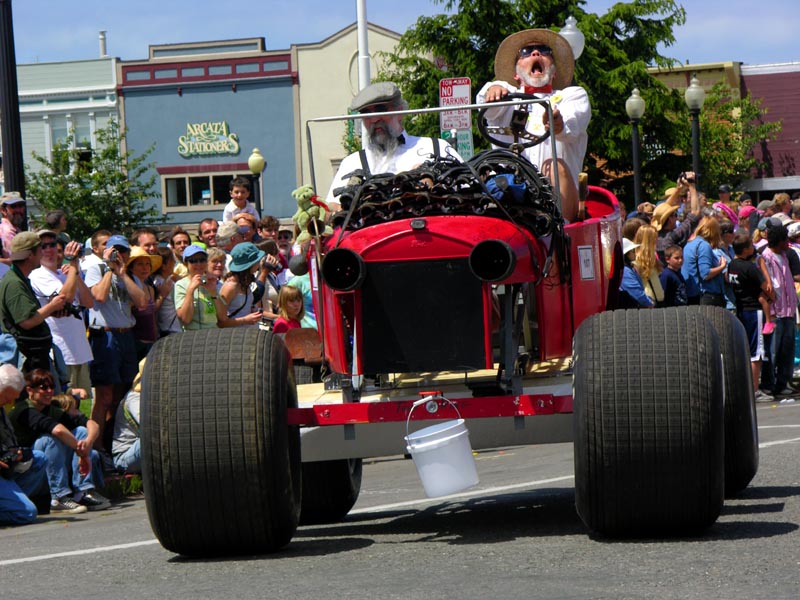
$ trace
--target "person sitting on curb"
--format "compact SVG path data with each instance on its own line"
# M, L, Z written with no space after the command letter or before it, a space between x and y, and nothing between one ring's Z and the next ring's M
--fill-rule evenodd
M139 433L141 380L146 361L145 357L139 364L139 371L132 387L118 407L115 419L112 447L112 454L114 465L119 471L127 473L141 473L141 449Z
M38 450L33 450L31 458L26 460L9 419L4 409L0 408L0 525L22 525L34 522L38 514L37 508L32 499L49 494L47 483L45 454ZM4 363L0 368L0 407L11 405L16 401L25 386L24 378L18 368Z
M71 415L52 403L54 388L54 379L49 370L35 369L26 375L25 380L28 398L17 401L9 416L20 443L44 453L47 461L47 475L51 496L51 513L79 514L88 510L95 511L110 508L110 502L95 489L104 485L99 454L92 447L100 432L98 424L84 415Z

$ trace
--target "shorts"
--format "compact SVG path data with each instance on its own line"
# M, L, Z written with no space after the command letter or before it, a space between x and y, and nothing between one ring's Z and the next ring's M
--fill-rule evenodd
M131 384L138 372L137 354L134 336L132 332L120 332L89 329L89 342L94 358L90 364L90 377L93 386L120 384Z
M749 345L751 362L761 361L766 359L764 342L762 333L763 323L763 314L761 310L744 310L739 313L738 316L745 329Z

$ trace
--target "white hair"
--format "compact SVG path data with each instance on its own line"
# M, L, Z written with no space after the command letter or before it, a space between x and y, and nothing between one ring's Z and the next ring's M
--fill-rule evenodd
M10 388L20 392L25 388L25 382L22 374L15 366L8 364L0 365L0 391Z

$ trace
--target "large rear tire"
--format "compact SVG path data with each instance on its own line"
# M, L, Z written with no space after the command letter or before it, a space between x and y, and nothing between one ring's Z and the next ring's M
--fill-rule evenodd
M720 349L723 359L723 374L725 394L725 490L726 496L732 496L745 489L757 472L759 458L757 420L748 341L746 332L741 322L728 311L720 307L708 306L690 307L708 318L714 327L720 342Z
M287 351L278 337L258 329L233 328L182 333L159 340L149 353L142 384L141 434L143 477L148 513L153 531L165 549L189 556L216 556L276 551L289 543L297 527L300 507L300 444L298 427L287 426L287 409L298 404Z
M724 500L722 381L718 340L712 324L699 314L681 309L613 311L594 315L585 321L576 332L574 348L575 458L576 510L589 529L603 536L637 536L694 534L710 526L719 515Z
M310 524L333 523L342 520L356 503L360 492L362 477L362 458L330 461L302 463L302 505L300 518L303 525Z

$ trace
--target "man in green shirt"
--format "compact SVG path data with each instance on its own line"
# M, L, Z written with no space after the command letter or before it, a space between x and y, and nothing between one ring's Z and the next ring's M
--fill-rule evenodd
M28 372L36 368L50 369L50 351L52 343L52 337L45 319L50 316L59 316L59 312L63 313L65 302L65 294L58 294L52 297L48 303L41 307L28 278L31 272L40 266L41 244L39 234L26 231L17 234L13 239L11 245L12 268L0 281L0 321L3 332L11 334L16 340L20 351L26 359L23 366L23 372Z

